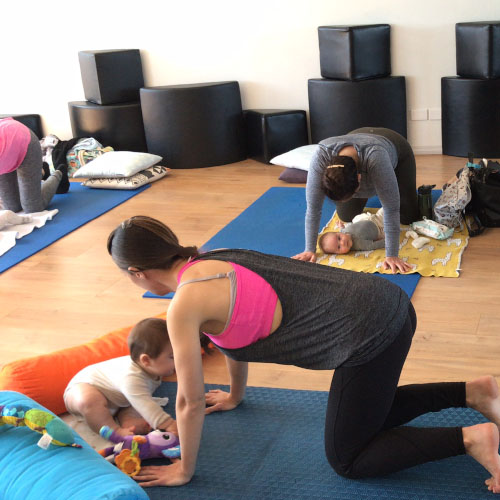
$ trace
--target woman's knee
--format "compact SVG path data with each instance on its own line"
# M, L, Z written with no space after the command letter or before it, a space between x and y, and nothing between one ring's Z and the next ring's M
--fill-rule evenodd
M326 451L327 460L332 468L338 475L347 479L360 479L364 476L360 474L356 470L355 466L353 462L340 463L336 457Z

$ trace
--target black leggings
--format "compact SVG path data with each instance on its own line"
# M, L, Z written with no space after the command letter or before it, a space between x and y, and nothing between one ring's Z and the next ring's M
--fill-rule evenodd
M461 427L421 428L402 425L422 414L439 411L451 407L465 407L465 382L417 384L398 387L401 370L408 353L416 325L416 315L410 303L408 317L399 335L387 349L370 362L360 366L338 368L333 375L327 408L325 430L325 447L328 460L332 467L339 475L350 478L364 478L382 475L434 460L465 454Z
M398 185L400 200L400 222L403 224L409 224L419 219L417 192L416 191L416 164L414 154L410 145L405 138L396 132L385 128L364 127L348 132L351 134L361 133L378 135L384 137L394 144L397 152L398 163L395 169L395 173ZM341 220L345 222L350 222L355 215L361 214L367 202L367 198L351 198L348 202L336 202L337 212Z

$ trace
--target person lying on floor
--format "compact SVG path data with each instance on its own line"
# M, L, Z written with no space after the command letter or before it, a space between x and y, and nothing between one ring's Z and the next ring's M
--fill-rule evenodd
M341 224L340 231L336 232L331 231L323 233L319 239L318 244L323 253L328 254L345 254L352 250L359 251L369 251L385 247L385 242L383 226L383 208L380 208L376 214L366 213L360 214L353 218L353 223Z

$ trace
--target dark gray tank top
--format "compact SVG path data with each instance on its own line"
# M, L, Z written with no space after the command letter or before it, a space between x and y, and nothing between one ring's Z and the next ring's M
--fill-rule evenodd
M247 250L215 250L200 255L194 259L233 262L249 269L259 275L273 287L282 305L283 319L278 329L270 335L248 346L236 349L218 348L229 357L238 361L265 362L292 365L310 369L334 369L340 366L353 366L366 363L383 351L395 338L402 328L408 314L409 298L402 289L385 279L371 274L360 273Z

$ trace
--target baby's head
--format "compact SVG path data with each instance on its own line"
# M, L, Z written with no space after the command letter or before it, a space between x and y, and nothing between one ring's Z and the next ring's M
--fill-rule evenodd
M162 377L172 375L175 370L173 352L166 325L166 321L159 318L146 318L137 323L130 332L128 339L128 344L131 358L147 372L152 375Z
M326 254L344 254L349 252L352 246L352 239L351 235L347 233L335 232L326 232L321 236L319 241L319 245L322 251Z

